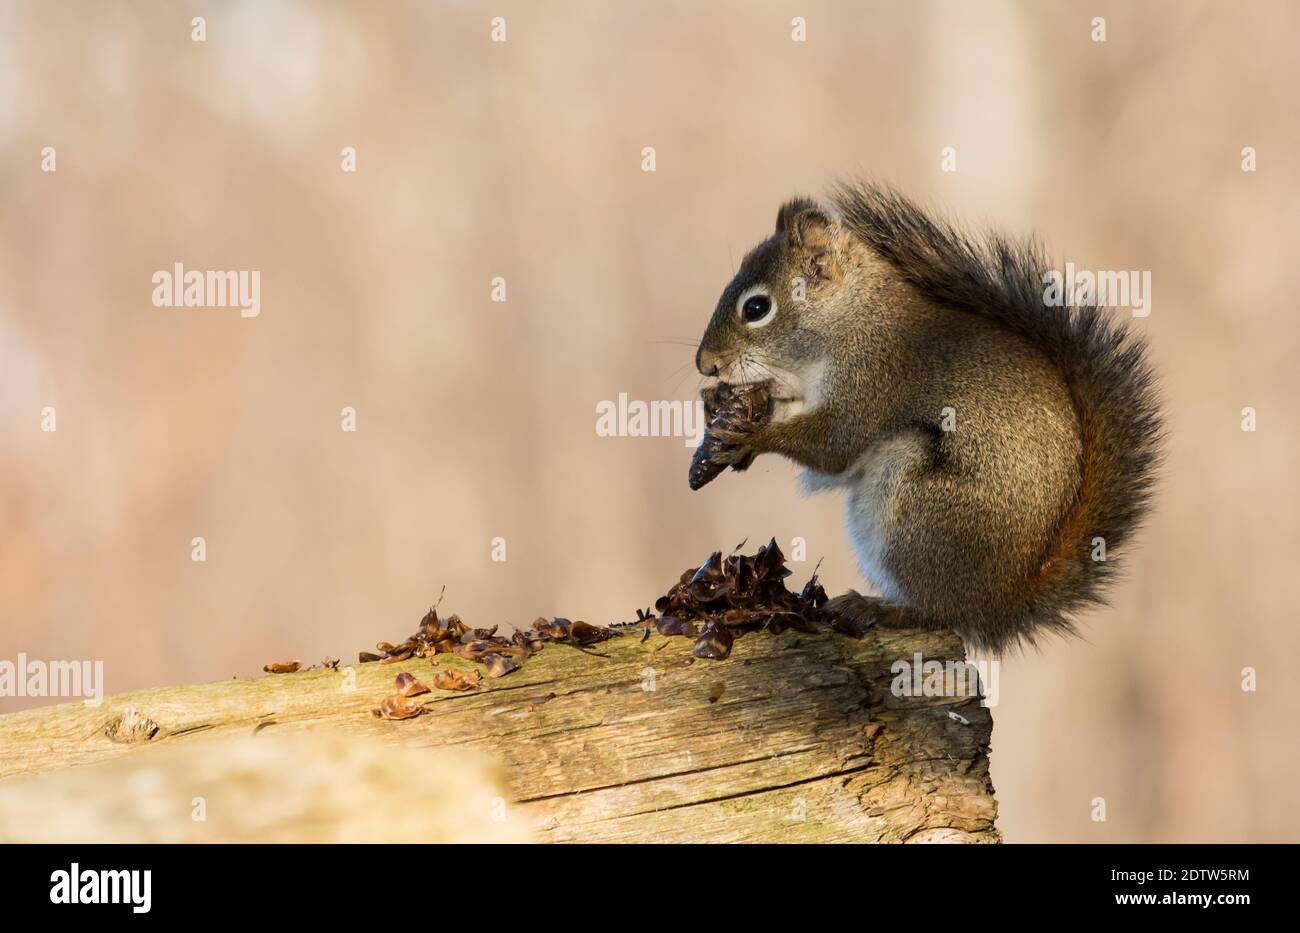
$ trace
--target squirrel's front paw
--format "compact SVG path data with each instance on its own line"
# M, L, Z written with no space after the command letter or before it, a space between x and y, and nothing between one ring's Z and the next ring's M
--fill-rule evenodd
M720 423L716 422L709 427L708 433L721 443L731 447L742 448L756 452L761 449L763 439L764 425L741 421L737 422L726 421Z

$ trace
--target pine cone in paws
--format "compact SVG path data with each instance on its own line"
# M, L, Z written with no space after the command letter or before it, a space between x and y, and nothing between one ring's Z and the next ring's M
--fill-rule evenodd
M703 389L701 394L709 422L706 432L692 459L688 476L690 489L697 490L708 484L729 466L737 470L745 470L757 455L742 445L716 436L715 432L742 433L766 422L771 416L772 405L769 388L762 383L735 389L723 382Z

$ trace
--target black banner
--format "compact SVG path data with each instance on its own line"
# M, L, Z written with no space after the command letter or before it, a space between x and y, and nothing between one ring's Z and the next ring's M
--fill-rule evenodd
M415 899L431 909L445 896L465 908L492 910L489 904L506 890L523 905L562 893L574 910L608 909L615 918L653 892L728 911L759 907L780 891L784 899L811 896L820 911L832 899L859 902L864 924L885 915L898 920L909 911L935 919L934 911L975 911L989 920L1053 907L1065 916L1096 913L1184 919L1194 911L1227 923L1257 905L1277 909L1291 902L1281 891L1295 853L1283 846L994 846L788 847L732 846L724 852L650 852L648 847L627 847L615 854L581 846L541 853L479 847L434 850L423 846L238 846L8 846L9 866L0 882L7 910L19 916L34 911L89 917L230 920L297 912L368 915Z

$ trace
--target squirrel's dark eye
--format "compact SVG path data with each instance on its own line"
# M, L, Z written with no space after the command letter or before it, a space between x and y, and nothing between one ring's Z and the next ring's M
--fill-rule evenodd
M756 323L767 317L772 309L771 299L766 295L758 294L748 298L744 303L741 310L742 320L748 324Z

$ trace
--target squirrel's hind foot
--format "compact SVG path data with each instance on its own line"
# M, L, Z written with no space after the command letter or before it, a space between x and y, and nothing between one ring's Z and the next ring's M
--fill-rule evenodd
M867 597L851 589L843 594L829 599L823 608L864 629L877 625L892 628L902 628L929 631L950 628L945 624L925 616L914 609L879 597Z
M866 628L883 621L887 610L887 605L883 599L865 596L853 590L849 590L843 594L829 599L823 607L827 612L837 615L858 626Z

